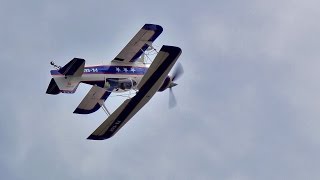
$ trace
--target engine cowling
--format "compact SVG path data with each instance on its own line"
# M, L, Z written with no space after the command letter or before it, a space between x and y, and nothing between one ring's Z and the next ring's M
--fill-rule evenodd
M158 91L161 92L168 88L169 86L172 82L172 80L170 76L167 76L163 83L162 84Z

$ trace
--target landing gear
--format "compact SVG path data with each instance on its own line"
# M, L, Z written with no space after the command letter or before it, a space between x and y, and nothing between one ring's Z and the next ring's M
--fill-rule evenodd
M100 104L102 108L109 117L110 115L110 113L105 105L103 100L100 100L98 103Z

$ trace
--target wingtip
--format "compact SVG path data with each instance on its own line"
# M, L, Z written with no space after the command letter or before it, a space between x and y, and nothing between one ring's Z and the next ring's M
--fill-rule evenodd
M179 47L175 46L163 45L160 51L162 51L174 54L181 54L182 53L182 49Z
M157 31L161 33L163 30L162 26L155 24L146 24L142 27L144 28L142 29L151 30Z
M99 136L91 134L89 137L86 138L89 140L105 140L110 138L111 137L113 136Z
M89 140L103 140L101 137L101 136L92 135L92 134L88 137L86 138Z

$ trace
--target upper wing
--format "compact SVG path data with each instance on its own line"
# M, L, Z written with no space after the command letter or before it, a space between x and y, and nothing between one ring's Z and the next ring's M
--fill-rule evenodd
M140 30L131 40L120 53L116 56L114 60L111 61L116 62L121 62L126 63L135 62L141 55L157 37L162 33L163 29L161 26L152 24L145 24Z
M94 85L87 94L73 113L82 114L88 114L92 113L96 111L100 108L102 103L106 100L111 93L105 89Z
M143 84L139 83L139 91L133 98L125 100L123 104L119 107L87 138L94 140L101 140L106 139L111 137L125 124L146 104L157 91L159 89L170 70L173 66L181 53L181 49L177 47L169 46L163 46L153 62L147 72L142 79L141 83Z

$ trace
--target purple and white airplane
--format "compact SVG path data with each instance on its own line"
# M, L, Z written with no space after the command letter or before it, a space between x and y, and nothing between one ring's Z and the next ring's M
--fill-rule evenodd
M138 112L152 97L158 91L163 91L168 88L172 94L171 88L177 85L174 81L183 73L182 67L179 63L172 75L168 75L170 71L182 52L179 47L163 45L151 64L145 63L144 58L145 52L151 49L155 50L152 45L155 39L162 33L163 29L161 26L152 24L145 24L118 55L108 64L93 66L85 66L85 60L80 58L75 58L62 67L58 66L51 62L56 70L51 70L52 78L46 92L48 94L56 95L60 93L74 93L80 83L85 83L93 86L73 113L80 114L90 114L102 107L109 116L87 139L96 140L102 140L110 138ZM104 103L111 93L118 93L135 90L136 92L135 96L124 101L114 112L110 114Z

